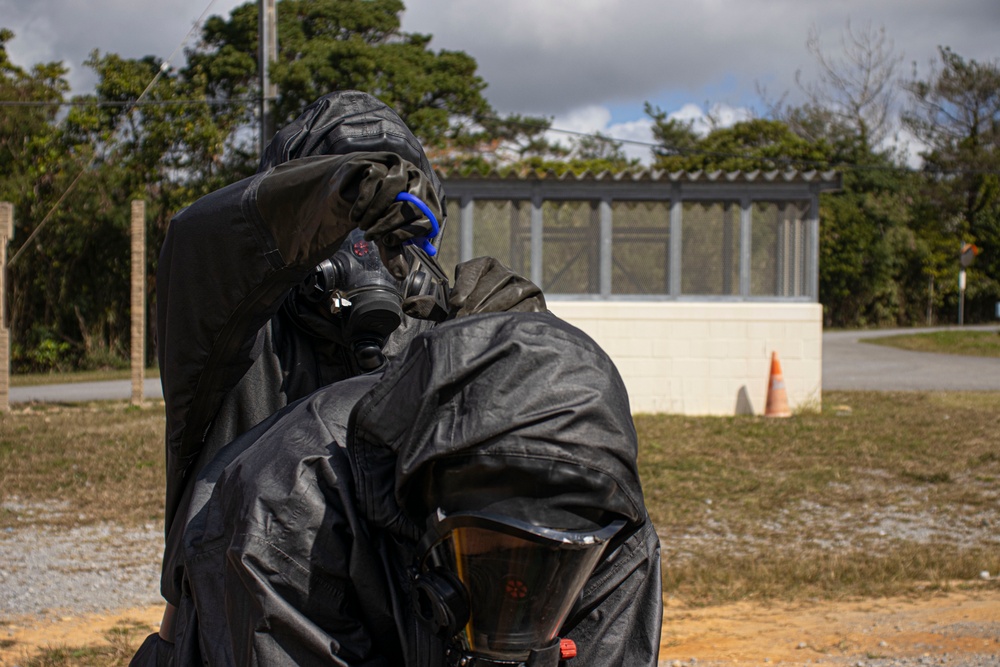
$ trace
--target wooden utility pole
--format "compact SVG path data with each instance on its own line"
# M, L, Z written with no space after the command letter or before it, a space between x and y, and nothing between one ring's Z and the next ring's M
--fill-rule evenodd
M276 131L275 125L274 104L277 94L277 87L271 82L269 73L270 63L277 55L277 33L275 0L259 0L259 58L260 88L261 92L260 105L260 150L261 156Z
M130 401L132 405L141 405L144 397L146 294L145 247L145 202L141 200L133 200L131 206L131 376L132 380Z
M7 311L7 245L14 233L13 204L9 202L0 202L0 411L9 412L10 365L10 344L9 327Z

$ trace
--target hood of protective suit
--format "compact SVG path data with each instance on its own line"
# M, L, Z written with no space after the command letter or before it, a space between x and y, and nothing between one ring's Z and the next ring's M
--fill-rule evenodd
M621 518L636 526L645 519L643 500L636 465L637 442L625 387L610 358L584 333L547 313L505 313L474 316L448 322L418 336L403 355L391 364L381 382L358 402L352 415L348 441L360 510L376 525L409 538L423 531L425 519L439 508L446 512L483 511L510 516L548 528L583 529Z
M384 103L371 95L360 91L348 90L327 94L311 104L293 121L277 132L264 151L258 170L258 174L290 160L317 155L341 155L357 152L393 152L417 166L432 180L442 203L442 211L446 211L444 190L419 142L396 112Z

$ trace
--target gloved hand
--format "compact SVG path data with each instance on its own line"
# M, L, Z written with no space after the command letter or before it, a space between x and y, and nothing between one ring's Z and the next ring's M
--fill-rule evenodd
M415 237L426 236L432 229L430 221L410 203L394 201L399 192L409 192L425 202L438 219L442 219L441 202L430 178L415 165L393 153L380 152L304 158L277 165L257 185L256 203L265 227L272 235L279 251L286 262L310 269L333 253L347 234L356 227L364 230L366 239L375 241L379 248L383 263L397 279L404 279L409 268L401 250L402 242Z
M352 209L352 219L365 234L365 239L375 241L379 249L382 262L397 279L404 280L409 272L409 265L402 249L403 242L413 238L425 236L432 232L431 222L416 206L406 201L394 201L399 192L409 192L424 202L439 220L443 219L440 200L432 183L418 167L400 158L396 164L373 163L368 166L366 174L360 179L358 196Z
M455 285L449 296L450 319L481 313L498 312L545 312L547 308L541 289L530 281L514 272L492 257L480 257L457 265Z

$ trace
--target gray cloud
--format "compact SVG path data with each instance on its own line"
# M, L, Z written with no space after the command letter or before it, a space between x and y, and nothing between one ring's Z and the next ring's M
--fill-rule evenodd
M855 25L882 25L906 58L925 65L940 44L949 44L964 56L990 61L1000 55L995 38L1000 25L1000 4L993 0L960 0L948 3L931 0L836 0L704 0L696 3L673 0L507 0L493 4L471 0L423 0L406 11L404 28L434 34L433 47L465 50L478 59L491 101L501 109L561 113L586 103L638 103L672 90L702 102L706 92L725 90L734 96L753 94L757 80L776 90L792 89L795 70L812 71L814 64L804 45L811 25L818 27L823 44L835 49L848 19Z
M16 38L8 45L13 61L24 68L39 62L62 61L70 70L70 82L75 91L83 92L94 84L92 74L83 64L93 50L116 53L131 59L153 55L165 60L176 50L209 4L209 0L173 0L166 2L123 0L0 0L0 26L12 29ZM243 3L233 0L215 0L211 14L228 14L232 7Z
M965 57L991 61L999 57L1000 3L995 0L745 0L543 0L410 0L403 21L404 30L433 34L432 48L462 50L477 58L490 101L500 110L561 116L585 106L634 107L639 118L643 101L669 100L678 108L682 101L746 104L760 81L774 92L794 89L794 71L802 69L808 78L815 65L804 47L810 26L816 26L825 47L835 50L845 23L884 25L897 50L924 69L939 45L949 45ZM62 59L73 69L72 82L77 89L90 83L82 63L92 49L134 57L152 54L167 59L208 4L207 0L175 0L155 3L145 0L0 0L0 24L18 33L9 50L20 65ZM215 0L211 13L224 14L240 2L235 0Z

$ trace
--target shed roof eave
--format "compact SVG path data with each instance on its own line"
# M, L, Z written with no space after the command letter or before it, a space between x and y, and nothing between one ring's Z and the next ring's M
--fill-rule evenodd
M502 183L581 184L603 185L668 184L695 184L758 185L765 189L771 186L805 185L823 191L836 191L842 189L842 175L835 171L801 171L797 170L764 172L760 170L722 172L689 171L669 172L654 170L645 170L634 172L618 172L604 171L597 173L588 171L578 174L570 172L559 174L552 171L542 172L531 171L521 174L511 172L503 173L495 169L489 173L474 172L462 174L459 170L438 170L439 177L445 184Z

